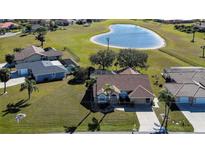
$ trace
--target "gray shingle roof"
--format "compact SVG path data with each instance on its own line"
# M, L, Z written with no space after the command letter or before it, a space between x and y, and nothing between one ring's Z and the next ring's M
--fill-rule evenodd
M180 97L180 96L195 97L205 97L205 68L201 67L170 67L172 68L165 69L164 72L170 76L172 80L176 81L175 82L165 84L165 88L166 88L174 95Z
M184 96L189 97L205 97L205 89L200 87L197 85L193 83L191 84L184 84L170 83L166 83L165 86L165 88L169 91L175 96L180 97Z
M32 70L32 72L34 76L46 74L57 73L64 72L65 74L67 70L66 69L59 61L35 61L37 62L25 63L17 64L16 67L18 69L22 69L26 68Z
M33 54L37 54L48 57L55 56L62 56L62 52L55 51L51 50L53 51L49 51L45 52L44 49L43 49L39 47L33 46L33 45L31 46L26 48L19 52L15 53L15 60L24 60L24 59L29 57L33 55Z

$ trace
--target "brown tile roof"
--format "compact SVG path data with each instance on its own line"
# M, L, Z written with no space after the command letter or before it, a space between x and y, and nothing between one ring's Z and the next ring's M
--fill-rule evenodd
M129 94L129 97L142 98L153 98L154 97L153 93L152 93L143 87L144 86L139 85L136 89Z
M152 93L151 84L150 86L149 77L147 75L139 74L138 75L134 74L116 74L112 75L101 75L97 77L97 83L96 81L97 86L95 84L94 87L94 95L97 93L95 92L101 90L104 86L106 84L110 84L115 86L119 89L125 91L133 92L131 91L133 91L139 86L143 87L145 89L151 93ZM136 93L132 95L134 97ZM144 94L142 95L146 95L148 94ZM96 88L96 86L97 87L97 91ZM139 96L137 95L136 95L137 97ZM140 91L142 91L141 89ZM146 91L145 93L147 93Z
M29 57L33 55L33 54L37 54L48 57L55 56L61 56L62 54L62 52L54 51L55 50L45 52L44 49L43 49L39 47L33 46L33 45L31 46L26 48L19 52L15 53L15 60L24 60L24 59Z
M3 22L5 23L0 23L0 28L9 28L13 25L18 25L12 22Z

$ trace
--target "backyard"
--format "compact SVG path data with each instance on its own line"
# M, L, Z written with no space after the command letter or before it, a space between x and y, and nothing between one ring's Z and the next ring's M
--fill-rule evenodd
M73 25L66 28L66 30L60 30L53 32L48 32L46 38L45 47L53 47L59 50L63 50L66 46L71 52L64 51L65 55L69 56L71 55L80 58L79 62L81 66L90 66L89 55L96 52L101 49L106 49L104 47L94 44L88 39L93 35L108 31L108 25L116 23L126 23L139 25L153 30L156 32L166 40L167 46L159 50L153 50L145 51L149 54L148 64L149 66L147 70L140 70L144 73L148 74L152 83L152 87L156 96L161 88L157 85L154 84L156 80L153 76L158 75L160 85L164 82L160 75L163 68L173 66L191 66L189 65L205 66L204 59L200 58L202 52L200 48L204 41L202 34L196 34L196 43L191 43L192 35L174 30L174 26L170 24L162 24L151 21L137 20L106 20L106 21L95 23L88 27L84 27L79 25ZM85 92L85 85L68 85L67 80L42 84L38 84L39 92L33 93L31 100L27 101L28 105L22 108L19 112L26 113L27 117L18 124L15 120L15 114L9 113L5 115L3 111L0 120L0 133L43 133L62 132L65 130L64 126L69 127L77 126L80 121L90 112L80 104L80 103ZM135 113L127 113L119 111L106 115L101 124L101 131L131 131L135 123L138 129L139 124ZM18 35L13 37L0 39L0 62L4 62L4 55L13 52L13 48L23 48L31 44L38 45L40 43L36 41L33 35L23 36ZM19 92L20 86L16 86L8 88L8 95L0 96L0 107L2 111L6 109L6 105L10 103L14 104L23 99L27 99L27 92ZM194 131L191 125L180 111L175 110L170 113L170 118L175 120L175 122L170 121L169 130L172 131ZM88 125L93 117L99 120L102 118L103 114L97 113L91 113L82 123L77 129L77 131L87 131ZM163 103L159 103L160 108L156 110L157 116L161 122L161 118L160 114L163 113ZM175 123L179 123L183 120L185 124L181 125ZM120 51L117 49L112 49L115 51ZM0 93L3 91L1 88Z

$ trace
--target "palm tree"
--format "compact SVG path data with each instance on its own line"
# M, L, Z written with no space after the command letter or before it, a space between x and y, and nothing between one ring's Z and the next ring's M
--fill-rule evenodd
M202 58L205 58L205 46L201 46L202 50L203 48L203 53Z
M40 33L40 35L39 33L36 37L36 41L37 40L41 42L41 45L42 49L45 41L45 34Z
M197 32L197 28L195 27L193 27L192 30L191 29L193 36L192 34L192 38L191 42L193 42L194 44L195 40L195 33Z
M41 27L37 29L35 33L37 33L37 36L35 37L36 39L37 40L41 42L41 45L42 49L45 41L45 36L47 32L47 28L43 27Z
M30 100L32 92L35 91L39 90L38 89L36 85L36 82L33 80L27 79L26 78L25 83L21 84L20 92L21 91L26 90L27 88L28 94L28 100Z
M113 86L109 84L105 84L103 88L105 93L106 93L107 96L108 94L108 101L110 101L111 94L114 92Z
M13 54L6 54L5 57L5 61L9 64L11 65L14 61L15 58ZM10 68L11 68L11 67L10 66Z
M3 82L4 82L4 94L6 94L7 93L6 88L6 83L10 78L10 70L6 68L4 68L0 70L0 81Z
M175 101L175 99L174 95L173 95L166 89L164 89L160 91L159 96L159 100L165 102L164 105L165 103L165 113L163 121L161 125L161 129L164 125L165 131L167 133L168 120L169 116L170 108L172 104L171 103Z

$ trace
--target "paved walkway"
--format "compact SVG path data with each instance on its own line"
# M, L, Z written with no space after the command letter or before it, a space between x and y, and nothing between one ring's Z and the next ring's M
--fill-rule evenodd
M139 104L141 105L136 105L136 106L132 108L131 107L127 108L129 107L121 108L117 108L115 109L127 112L136 112L136 114L140 124L139 131L140 133L147 132L156 132L160 127L160 123L155 113L150 105L144 104Z
M21 78L10 79L7 83L7 87L9 87L21 84L25 82L25 77L19 77ZM0 82L0 89L3 88L4 88L4 83Z
M192 106L188 104L177 104L177 105L181 111L192 125L194 129L195 134L196 133L200 133L205 132L205 105L200 104L196 105L196 104Z

